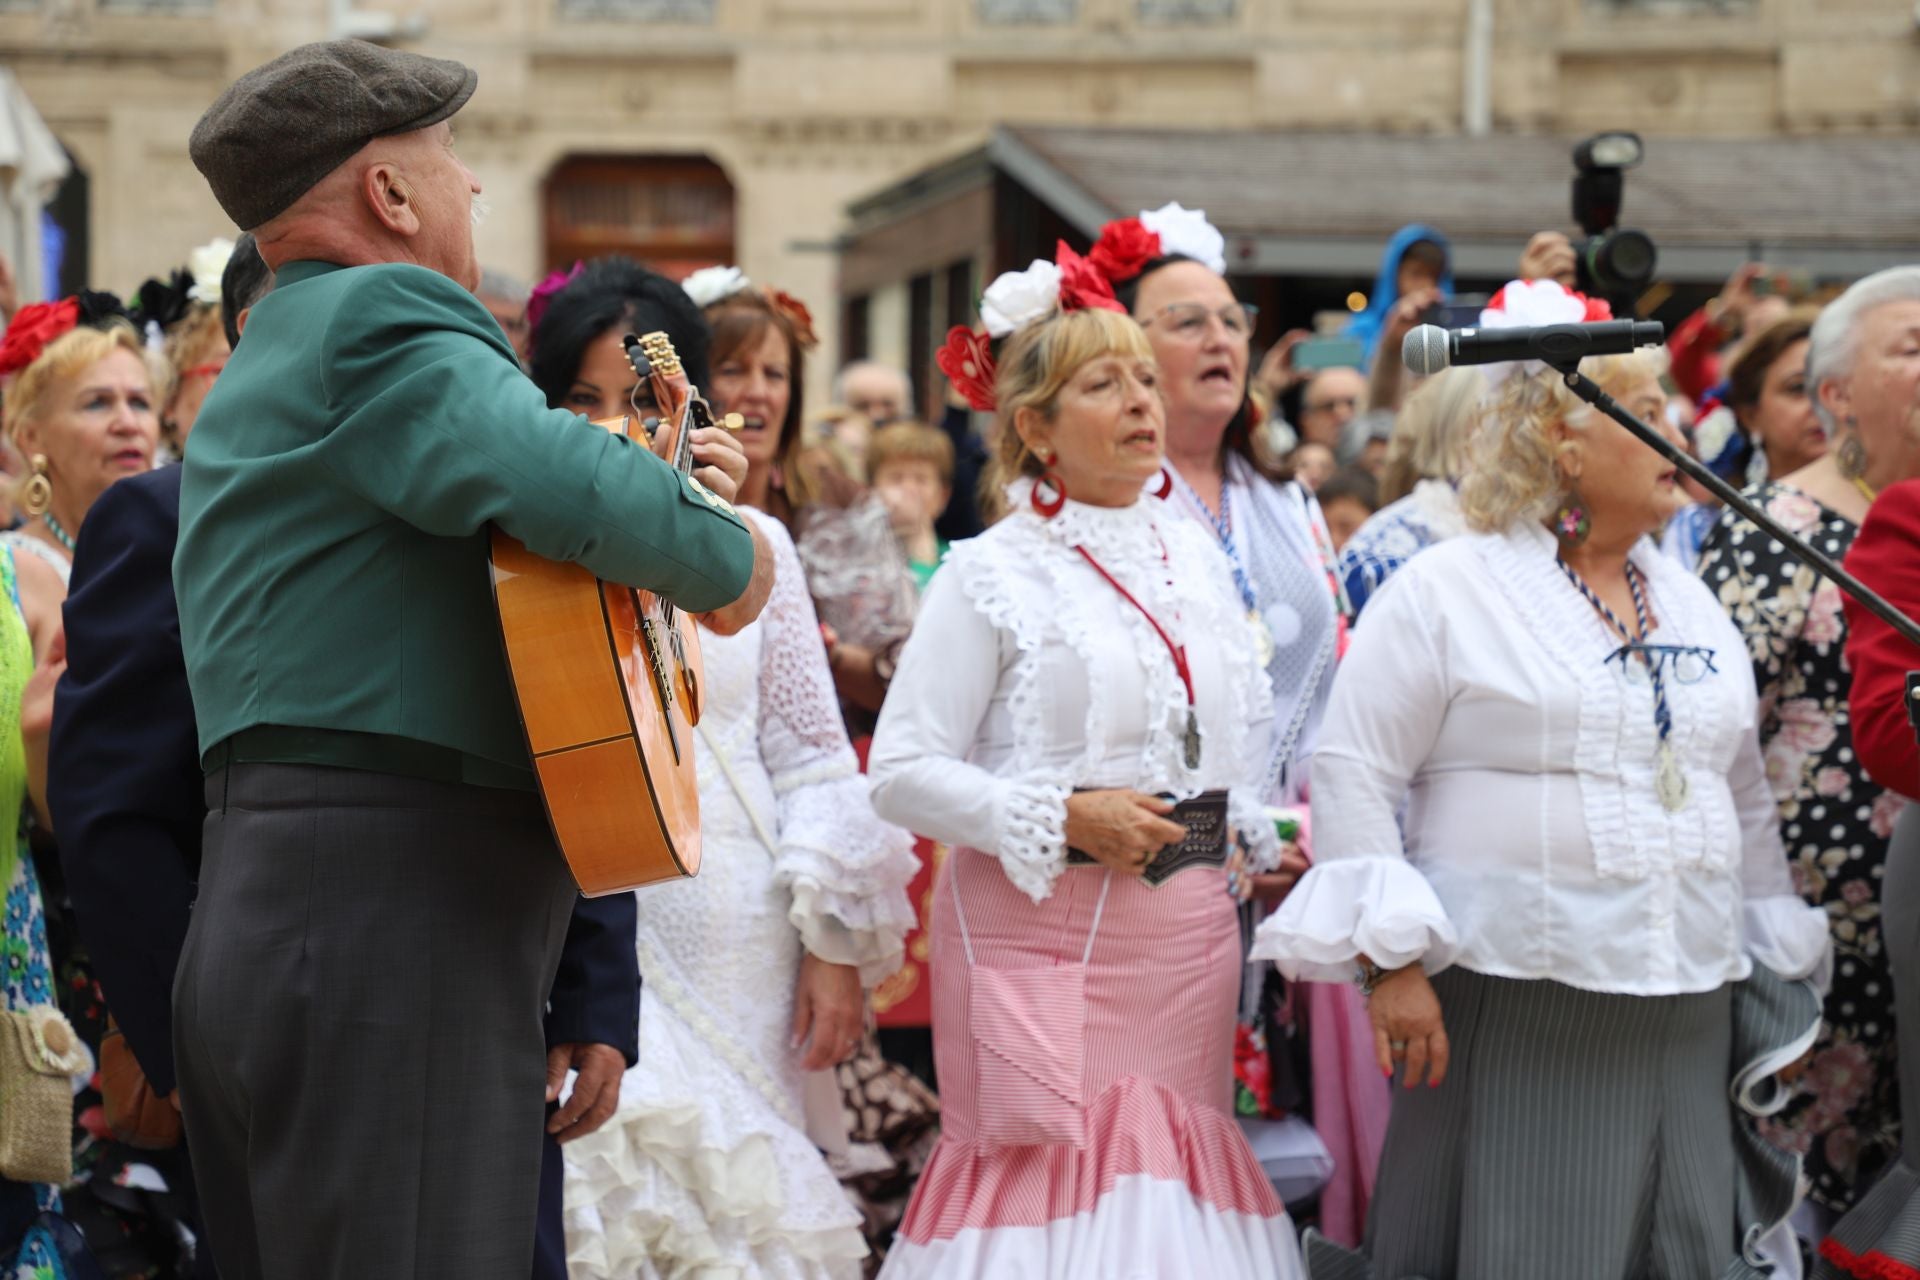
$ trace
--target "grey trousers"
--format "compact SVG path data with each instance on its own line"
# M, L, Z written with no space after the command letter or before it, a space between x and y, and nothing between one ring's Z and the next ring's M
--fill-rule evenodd
M1487 977L1455 968L1434 978L1453 1050L1449 1076L1439 1089L1396 1090L1367 1232L1373 1275L1383 1280L1417 1276L1430 1280L1704 1280L1721 1274L1735 1242L1735 1146L1727 1095L1731 1041L1730 987L1698 995L1643 997L1586 992L1555 983Z
M544 1107L544 1012L576 892L534 795L309 765L236 765L210 777L201 884L175 985L175 1045L186 1123L209 1235L224 1280L451 1277L521 1280L532 1267Z

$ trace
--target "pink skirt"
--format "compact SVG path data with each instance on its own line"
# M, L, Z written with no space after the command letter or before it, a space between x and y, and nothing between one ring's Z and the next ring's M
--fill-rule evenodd
M1095 868L1069 868L1046 901L1036 905L1004 877L996 858L965 848L953 851L937 883L930 921L935 1049L941 1084L943 1130L882 1274L888 1280L965 1277L999 1280L1125 1280L1129 1277L1285 1280L1304 1275L1291 1222L1231 1115L1231 1055L1242 960L1235 912L1220 868L1190 867L1157 888ZM964 929L955 901L956 882L964 896ZM1042 1129L1047 1140L1019 1142Z

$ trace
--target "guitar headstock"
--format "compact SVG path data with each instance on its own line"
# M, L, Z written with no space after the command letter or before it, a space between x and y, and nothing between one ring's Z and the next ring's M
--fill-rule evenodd
M672 431L667 441L655 443L667 459L682 470L690 468L690 405L701 402L696 390L691 386L669 336L664 331L654 331L638 337L628 333L623 340L623 348L636 376L649 381L662 426Z

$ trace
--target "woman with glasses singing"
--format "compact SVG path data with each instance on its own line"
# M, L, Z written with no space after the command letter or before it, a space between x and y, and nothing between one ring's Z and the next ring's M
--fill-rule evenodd
M1669 462L1578 400L1551 368L1503 369L1460 498L1472 533L1417 556L1375 596L1341 671L1315 763L1318 862L1262 930L1254 949L1294 976L1357 976L1368 997L1380 1069L1401 1069L1363 1259L1318 1240L1308 1250L1312 1276L1452 1280L1518 1276L1699 1278L1738 1275L1750 1226L1764 1230L1788 1212L1797 1165L1786 1155L1766 1167L1729 1099L1730 1063L1744 1064L1733 1094L1756 1108L1773 1085L1764 1079L1811 1044L1828 957L1827 921L1793 892L1754 729L1756 694L1740 637L1705 587L1646 541L1683 500ZM1659 354L1589 359L1584 371L1644 421L1664 422ZM1593 318L1604 309L1546 280L1506 288L1540 293L1508 309L1547 323Z

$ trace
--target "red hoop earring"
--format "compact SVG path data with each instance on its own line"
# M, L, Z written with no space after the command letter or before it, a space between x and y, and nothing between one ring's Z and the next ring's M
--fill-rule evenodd
M1035 482L1030 494L1030 501L1033 508L1043 519L1050 519L1062 509L1067 498L1067 492L1063 480L1049 468ZM1042 498L1042 485L1052 487L1053 497Z
M1160 483L1154 495L1158 499L1164 500L1170 496L1174 488L1174 481L1171 471L1163 466L1160 473Z

